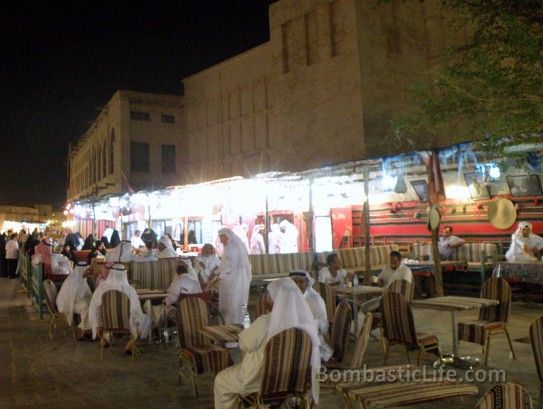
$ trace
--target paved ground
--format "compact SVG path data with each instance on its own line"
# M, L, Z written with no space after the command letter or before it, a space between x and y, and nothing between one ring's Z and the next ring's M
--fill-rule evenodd
M201 377L199 383L202 396L194 399L187 385L177 386L177 371L178 363L175 353L152 346L144 346L143 353L132 362L122 352L120 348L106 355L102 364L98 359L98 348L96 343L76 342L69 336L61 337L57 336L51 341L47 339L47 329L48 319L39 320L21 288L15 281L2 278L0 282L0 408L154 408L185 408L204 409L212 407L212 378L208 376ZM508 347L504 337L503 342L496 340L491 349L491 367L507 368L508 380L523 384L535 399L538 395L538 381L530 347L527 343L514 342L518 357L516 361L509 359ZM419 331L433 332L438 335L444 351L450 350L449 314L415 309L415 322ZM528 336L528 324L543 312L542 308L526 308L520 303L514 303L510 328L515 339ZM419 408L472 408L478 400L475 396L412 406ZM378 342L371 342L367 352L367 362L370 367L383 363ZM323 390L320 408L342 408L341 399ZM462 344L461 351L465 354L481 357L481 351L476 345ZM389 363L405 363L405 354L394 353ZM480 395L491 385L485 383L480 385ZM474 317L473 313L462 314L461 319Z

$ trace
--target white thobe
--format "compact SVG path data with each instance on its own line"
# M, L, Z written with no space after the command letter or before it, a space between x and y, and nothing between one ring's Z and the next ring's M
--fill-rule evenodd
M165 249L157 254L158 259L169 258L175 258L180 256L177 253L174 249L170 247L166 247Z
M239 346L243 356L242 362L232 366L218 373L214 382L214 397L215 409L230 409L237 408L239 396L245 396L260 390L263 373L264 353L270 318L270 314L264 314L254 321L251 326L240 333L239 338Z
M531 254L527 253L524 248L526 244L530 250L531 249L535 248L539 249L543 248L543 238L535 234L530 234L529 237L524 237L519 234L513 234L511 240L511 244L509 249L505 255L507 261L510 262L522 263L533 262L537 261L537 258Z
M228 258L224 257L221 261L220 268L219 299L219 310L224 318L225 324L242 324L244 316L243 306L248 304L249 291L251 278L245 276L245 271L235 271L232 267L232 263ZM237 257L246 257L243 255L237 255Z
M328 337L328 331L329 325L325 302L317 291L312 288L308 288L304 293L304 297L307 302L312 314L315 319L319 333L319 339L321 343L319 347L321 354L321 359L326 363L333 354L333 349L326 343L325 337Z

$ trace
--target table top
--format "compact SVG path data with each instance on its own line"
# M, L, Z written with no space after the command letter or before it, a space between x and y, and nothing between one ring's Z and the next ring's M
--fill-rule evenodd
M239 333L244 330L243 326L236 324L226 324L228 325L211 326L201 327L198 331L203 335L217 342L224 343L237 343L239 339Z
M482 307L499 305L498 300L471 297L451 296L444 296L442 297L436 297L420 300L413 300L410 305L423 308L450 311L455 311L470 310Z
M166 291L159 289L155 289L143 288L139 288L141 289L136 289L136 293L139 295L140 294L148 294L159 293L163 293Z
M136 291L140 300L144 301L145 300L152 300L165 298L169 293L162 290L140 289L136 289Z
M348 295L371 294L381 294L385 288L381 287L373 286L369 286L361 285L363 286L351 287L332 287L336 293L341 294Z
M411 267L432 267L434 266L434 262L430 260L426 261L412 262L408 262L404 263L406 266ZM441 266L462 265L466 264L466 262L461 260L441 260L440 263Z

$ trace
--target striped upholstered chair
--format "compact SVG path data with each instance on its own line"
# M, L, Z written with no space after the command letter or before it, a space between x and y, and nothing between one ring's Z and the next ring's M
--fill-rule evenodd
M49 339L53 340L53 327L55 327L58 322L60 325L60 333L64 334L65 327L69 326L65 314L59 312L56 303L56 299L58 294L57 289L55 285L51 280L48 279L43 282L46 303L49 313L51 317L48 329L48 335ZM73 327L74 333L74 340L76 337L75 330L75 326Z
M541 316L532 323L529 330L531 343L532 348L535 360L540 383L539 403L539 407L543 409L543 316Z
M362 367L362 363L368 343L372 326L373 316L371 312L365 315L364 322L361 328L360 328L351 360L348 364L340 362L333 358L328 361L326 365L328 369L354 369Z
M511 303L511 290L507 281L501 278L491 278L486 281L481 289L480 296L482 298L498 300L499 304L496 306L483 307L480 311L478 320L469 322L458 322L458 340L482 345L485 352L485 359L484 364L487 366L490 346L490 340L492 336L503 333L506 335L513 358L516 359L510 336L507 329L507 323L509 315Z
M108 333L110 337L109 341L110 351L114 341L115 335L127 336L131 336L130 327L130 300L128 296L120 291L111 290L106 292L102 295L101 314L102 325L104 334ZM102 341L100 344L100 362L103 358L103 350L105 345ZM132 358L133 360L135 354L133 352Z
M279 405L290 397L296 397L302 399L299 407L309 409L310 405L307 397L310 387L311 371L310 367L312 346L310 337L303 330L296 328L290 328L272 337L265 346L265 352L262 382L260 391L242 398L244 402L258 409L266 407L271 404Z
M226 368L232 364L228 351L223 347L211 344L211 342L198 331L198 329L209 325L209 315L206 303L200 297L188 297L180 300L177 307L176 321L178 330L180 347L180 359L179 384L183 376L183 371L188 370L194 394L198 397L198 390L196 380L196 376L206 372L216 373Z
M331 325L333 321L336 311L336 297L334 292L330 286L324 283L318 283L318 287L317 290L325 302L328 320Z
M403 296L397 292L385 291L382 296L381 303L382 321L385 343L384 365L388 358L390 346L396 344L402 345L405 347L409 363L411 363L410 351L415 350L419 350L418 359L418 364L420 366L423 352L430 352L436 354L439 358L441 355L437 336L423 333L417 333L415 329L413 316L411 308Z
M502 383L496 385L485 393L475 407L475 409L533 409L533 403L531 398L526 389L520 385L513 383Z
M342 301L337 307L331 329L331 335L330 340L333 351L333 355L331 359L337 363L341 363L345 356L349 340L349 334L352 318L352 309L350 305L347 301Z

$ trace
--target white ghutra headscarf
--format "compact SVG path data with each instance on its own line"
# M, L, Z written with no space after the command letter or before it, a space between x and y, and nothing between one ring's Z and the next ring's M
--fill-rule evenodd
M92 294L87 282L83 276L88 267L87 262L78 262L73 271L65 280L63 283L56 300L56 304L59 311L64 314L69 325L71 326L73 321L74 305L78 293L81 298L86 296L90 297Z
M270 318L266 342L276 335L285 330L292 328L298 328L304 331L309 335L312 344L311 361L311 384L313 400L318 404L320 387L319 389L318 375L320 370L321 361L320 350L320 343L317 326L314 318L301 292L295 282L289 278L282 278L269 284L267 290L273 301L273 308L270 314Z

